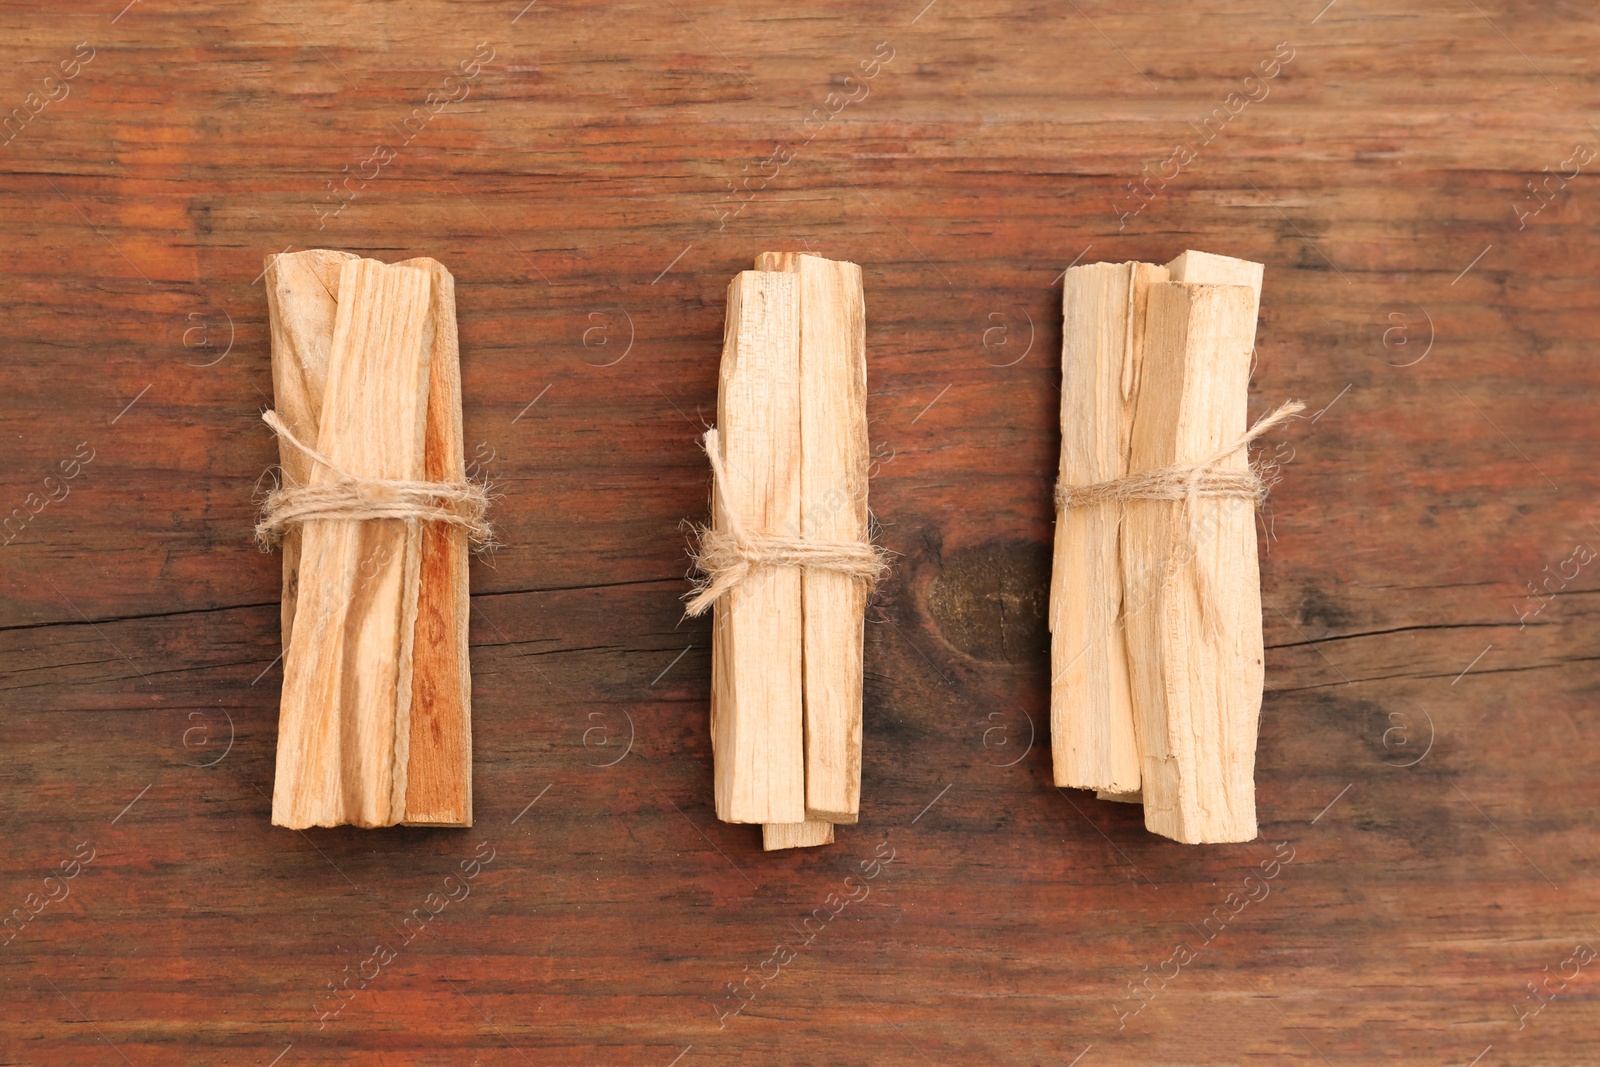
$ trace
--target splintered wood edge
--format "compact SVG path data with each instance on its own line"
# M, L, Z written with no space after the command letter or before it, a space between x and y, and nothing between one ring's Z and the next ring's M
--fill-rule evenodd
M419 597L426 600L441 594L457 603L446 606L444 625L456 635L442 659L430 668L427 639L413 645L413 706L402 825L465 826L472 825L470 677L465 616L468 610L467 549L463 532L430 528L423 530L423 559L443 551L450 574L423 572ZM306 442L316 446L323 388L338 301L340 269L345 262L363 257L329 248L266 256L276 409ZM426 271L432 275L432 337L424 462L430 480L458 480L464 477L464 438L461 425L459 357L452 278L443 264L424 256L390 265ZM295 608L300 539L296 529L284 538L283 632L287 651ZM432 687L457 709L444 731L430 731L429 700L418 701ZM306 484L312 462L284 443L282 463L296 484ZM444 738L445 765L425 773L418 764L428 760L431 733L457 735ZM417 779L436 780L437 789L424 788L426 808L418 808ZM458 688L459 700L448 691Z

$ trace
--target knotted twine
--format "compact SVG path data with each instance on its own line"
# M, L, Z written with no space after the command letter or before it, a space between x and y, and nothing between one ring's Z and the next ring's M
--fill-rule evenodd
M873 584L887 567L886 550L867 542L831 541L754 534L746 530L727 494L727 477L717 429L711 428L704 434L703 445L713 469L713 489L723 520L723 528L701 526L696 529L700 549L692 556L700 575L685 613L692 618L708 610L721 596L745 580L754 566L792 566L841 574Z
M281 486L266 496L255 534L264 548L279 542L290 527L312 520L347 520L392 519L442 523L464 528L475 547L491 545L494 531L485 518L489 496L484 486L475 483L361 478L348 473L323 454L298 439L273 410L267 410L261 417L281 439L337 476L334 482L321 485Z
M1257 438L1289 420L1306 407L1303 402L1291 400L1257 421L1246 432L1196 465L1176 464L1087 485L1057 484L1054 499L1059 510L1110 505L1121 507L1134 500L1181 501L1180 522L1187 536L1172 538L1163 565L1163 589L1175 578L1179 563L1180 549L1186 545L1192 553L1198 551L1200 541L1198 500L1228 498L1252 501L1252 510L1264 504L1269 488L1256 465L1222 467L1220 462L1249 447ZM1215 635L1217 621L1210 609L1216 600L1208 572L1201 568L1196 576L1199 587L1199 601L1204 625Z
M1291 418L1306 407L1301 401L1288 401L1273 412L1259 419L1249 430L1199 464L1160 467L1115 479L1087 485L1057 484L1056 503L1059 509L1141 500L1183 501L1189 510L1199 498L1239 498L1253 500L1258 507L1266 500L1267 488L1255 467L1221 467L1221 461L1246 448L1260 436Z

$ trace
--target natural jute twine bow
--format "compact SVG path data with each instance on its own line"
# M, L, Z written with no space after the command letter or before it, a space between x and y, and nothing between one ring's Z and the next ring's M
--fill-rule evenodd
M866 542L819 541L810 539L752 534L745 529L726 492L727 478L717 429L708 429L702 441L713 471L713 488L725 528L698 527L699 550L693 557L702 577L698 580L686 610L688 616L698 616L746 578L754 566L792 566L843 574L873 584L887 567L885 550Z
M288 528L312 519L345 520L393 519L443 523L464 528L473 544L480 547L493 543L493 529L485 518L489 496L484 486L469 482L440 482L359 478L344 471L323 454L298 439L271 409L261 416L280 438L334 474L337 480L326 485L278 487L266 497L255 533L263 547L278 543Z

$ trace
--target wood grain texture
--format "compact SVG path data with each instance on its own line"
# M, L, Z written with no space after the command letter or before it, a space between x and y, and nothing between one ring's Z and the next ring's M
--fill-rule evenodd
M1263 680L1261 607L1253 499L1203 497L1192 501L1133 500L1125 508L1121 541L1128 662L1134 719L1142 763L1141 792L1147 828L1183 843L1250 842L1257 837L1254 773ZM1207 462L1245 431L1247 390L1255 332L1254 293L1249 286L1166 282L1153 285L1148 296L1145 360L1132 428L1129 473ZM1249 459L1242 449L1215 461L1218 467L1245 469Z
M422 526L415 630L413 640L409 738L402 822L415 825L470 826L472 822L471 676L469 654L469 541L464 528L431 522ZM454 278L440 262L424 256L397 264L427 272L430 278L430 316L432 323L423 465L426 481L461 482L465 477L460 363Z
M340 270L344 261L355 257L348 253L320 249L269 256L265 276L271 338L274 410L300 441L317 442L327 374L328 352L333 338ZM282 640L285 650L289 647L299 583L301 535L297 527L285 532L280 547L283 563ZM279 465L284 486L309 486L315 461L287 442L279 443Z
M806 539L856 544L868 540L868 435L864 297L859 265L806 255L798 257L797 279L800 331L801 450L801 530ZM855 824L860 808L863 666L862 642L868 589L864 583L847 575L808 569L801 575L803 627L807 820Z
M422 527L415 630L412 642L410 722L402 822L419 825L471 825L470 675L467 624L469 610L467 533L454 527L429 524ZM279 416L301 441L317 443L339 288L340 268L353 254L320 249L269 256L266 271L273 353L274 401ZM397 264L427 272L430 278L430 349L423 468L428 481L460 481L464 476L459 359L453 278L438 261L424 257ZM291 526L279 547L284 557L283 644L288 649L299 583L300 530ZM308 485L314 461L286 441L280 443L279 460L285 485ZM371 564L364 559L357 575L366 579Z
M716 764L715 794L718 817L725 822L801 823L806 819L803 694L801 574L794 567L758 566L716 602L710 718ZM726 529L725 500L744 529L755 535L778 535L798 527L801 519L800 361L797 274L743 270L729 283L726 328L717 399L717 425L726 479L713 506L713 524Z
M420 576L421 524L385 518L359 522L311 518L302 525L295 623L285 660L273 809L273 825L295 828L349 824L366 827L393 825L404 816L409 755L412 664ZM311 486L334 484L342 472L357 478L417 480L423 477L429 363L434 340L430 273L358 258L343 261L316 448L337 468L316 464L310 474Z
M869 444L866 410L865 306L859 266L796 253L770 252L756 256L756 270L796 273L800 344L801 504L800 534L816 541L858 542L868 539L867 473ZM850 577L822 571L801 571L806 823L774 825L763 837L765 850L833 843L832 824L859 820L861 757L862 647L867 588Z
M1263 264L1211 252L1191 250L1181 253L1167 265L1168 281L1215 285L1231 285L1244 286L1250 289L1252 298L1247 315L1253 325L1259 314L1264 268Z
M1595 138L1594 15L1574 5L1105 3L674 5L384 5L194 3L0 8L2 116L74 62L80 70L0 151L0 307L6 341L0 387L0 926L0 1060L35 1064L550 1064L1066 1064L1384 1064L1502 1067L1588 1063L1600 1022L1592 966L1518 1028L1535 983L1595 937L1600 761L1596 716L1596 539L1600 185L1562 163ZM1282 476L1259 523L1267 679L1257 763L1259 842L1194 849L1148 834L1138 807L1051 785L1047 584L1059 450L1061 270L1074 260L1167 262L1190 247L1266 264L1249 418L1299 396L1308 415L1261 446ZM388 261L432 255L457 277L467 467L492 481L503 549L471 564L475 829L274 829L269 823L281 664L281 561L250 544L255 482L278 452L258 414L273 401L263 255L329 245ZM687 518L704 516L727 281L767 248L859 262L869 297L871 500L895 569L868 606L862 824L827 848L763 852L755 829L716 820L707 718L712 621L682 621ZM1286 840L1295 858L1205 946L1198 931L1261 864ZM1182 938L1202 951L1191 964L1166 963Z
M1123 570L1119 547L1123 516L1116 506L1063 509L1057 516L1050 591L1052 759L1055 785L1119 793L1138 793L1141 774L1129 680L1123 616ZM1150 285L1167 279L1167 268L1145 263L1098 263L1068 268L1063 278L1063 341L1060 427L1062 438L1058 478L1061 485L1091 485L1127 475L1133 418L1144 354L1145 313Z

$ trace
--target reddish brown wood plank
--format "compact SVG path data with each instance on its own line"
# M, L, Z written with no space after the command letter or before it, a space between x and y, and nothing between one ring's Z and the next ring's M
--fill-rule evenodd
M0 367L0 591L0 907L31 914L1 951L0 1059L45 1063L411 1063L1072 1062L1291 1062L1509 1064L1587 1062L1599 1018L1589 965L1537 1014L1526 988L1596 941L1595 567L1577 546L1600 550L1593 402L1600 263L1590 166L1572 179L1575 143L1600 147L1590 73L1599 31L1585 11L1528 4L1073 5L624 5L605 14L567 5L201 3L58 11L5 7L1 112L29 116L0 155L0 293L8 349ZM1194 850L1148 836L1137 809L1049 787L1045 597L1058 433L1059 273L1073 258L1165 262L1184 248L1212 249L1266 264L1251 415L1296 395L1321 414L1266 444L1283 466L1261 540L1268 683L1258 759L1259 843ZM495 481L505 548L472 571L475 828L289 832L268 827L278 687L280 562L249 544L252 483L277 451L257 415L272 397L260 263L268 251L332 246L384 259L435 256L457 276L467 464ZM873 511L897 563L868 608L862 820L846 846L762 854L757 829L717 824L710 807L709 622L680 623L685 517L704 517L709 485L695 438L713 418L725 280L769 248L860 262L867 292ZM1207 922L1281 840L1295 857L1203 946ZM43 881L78 861L65 899ZM1169 979L1180 940L1203 950ZM440 912L404 943L428 901Z

